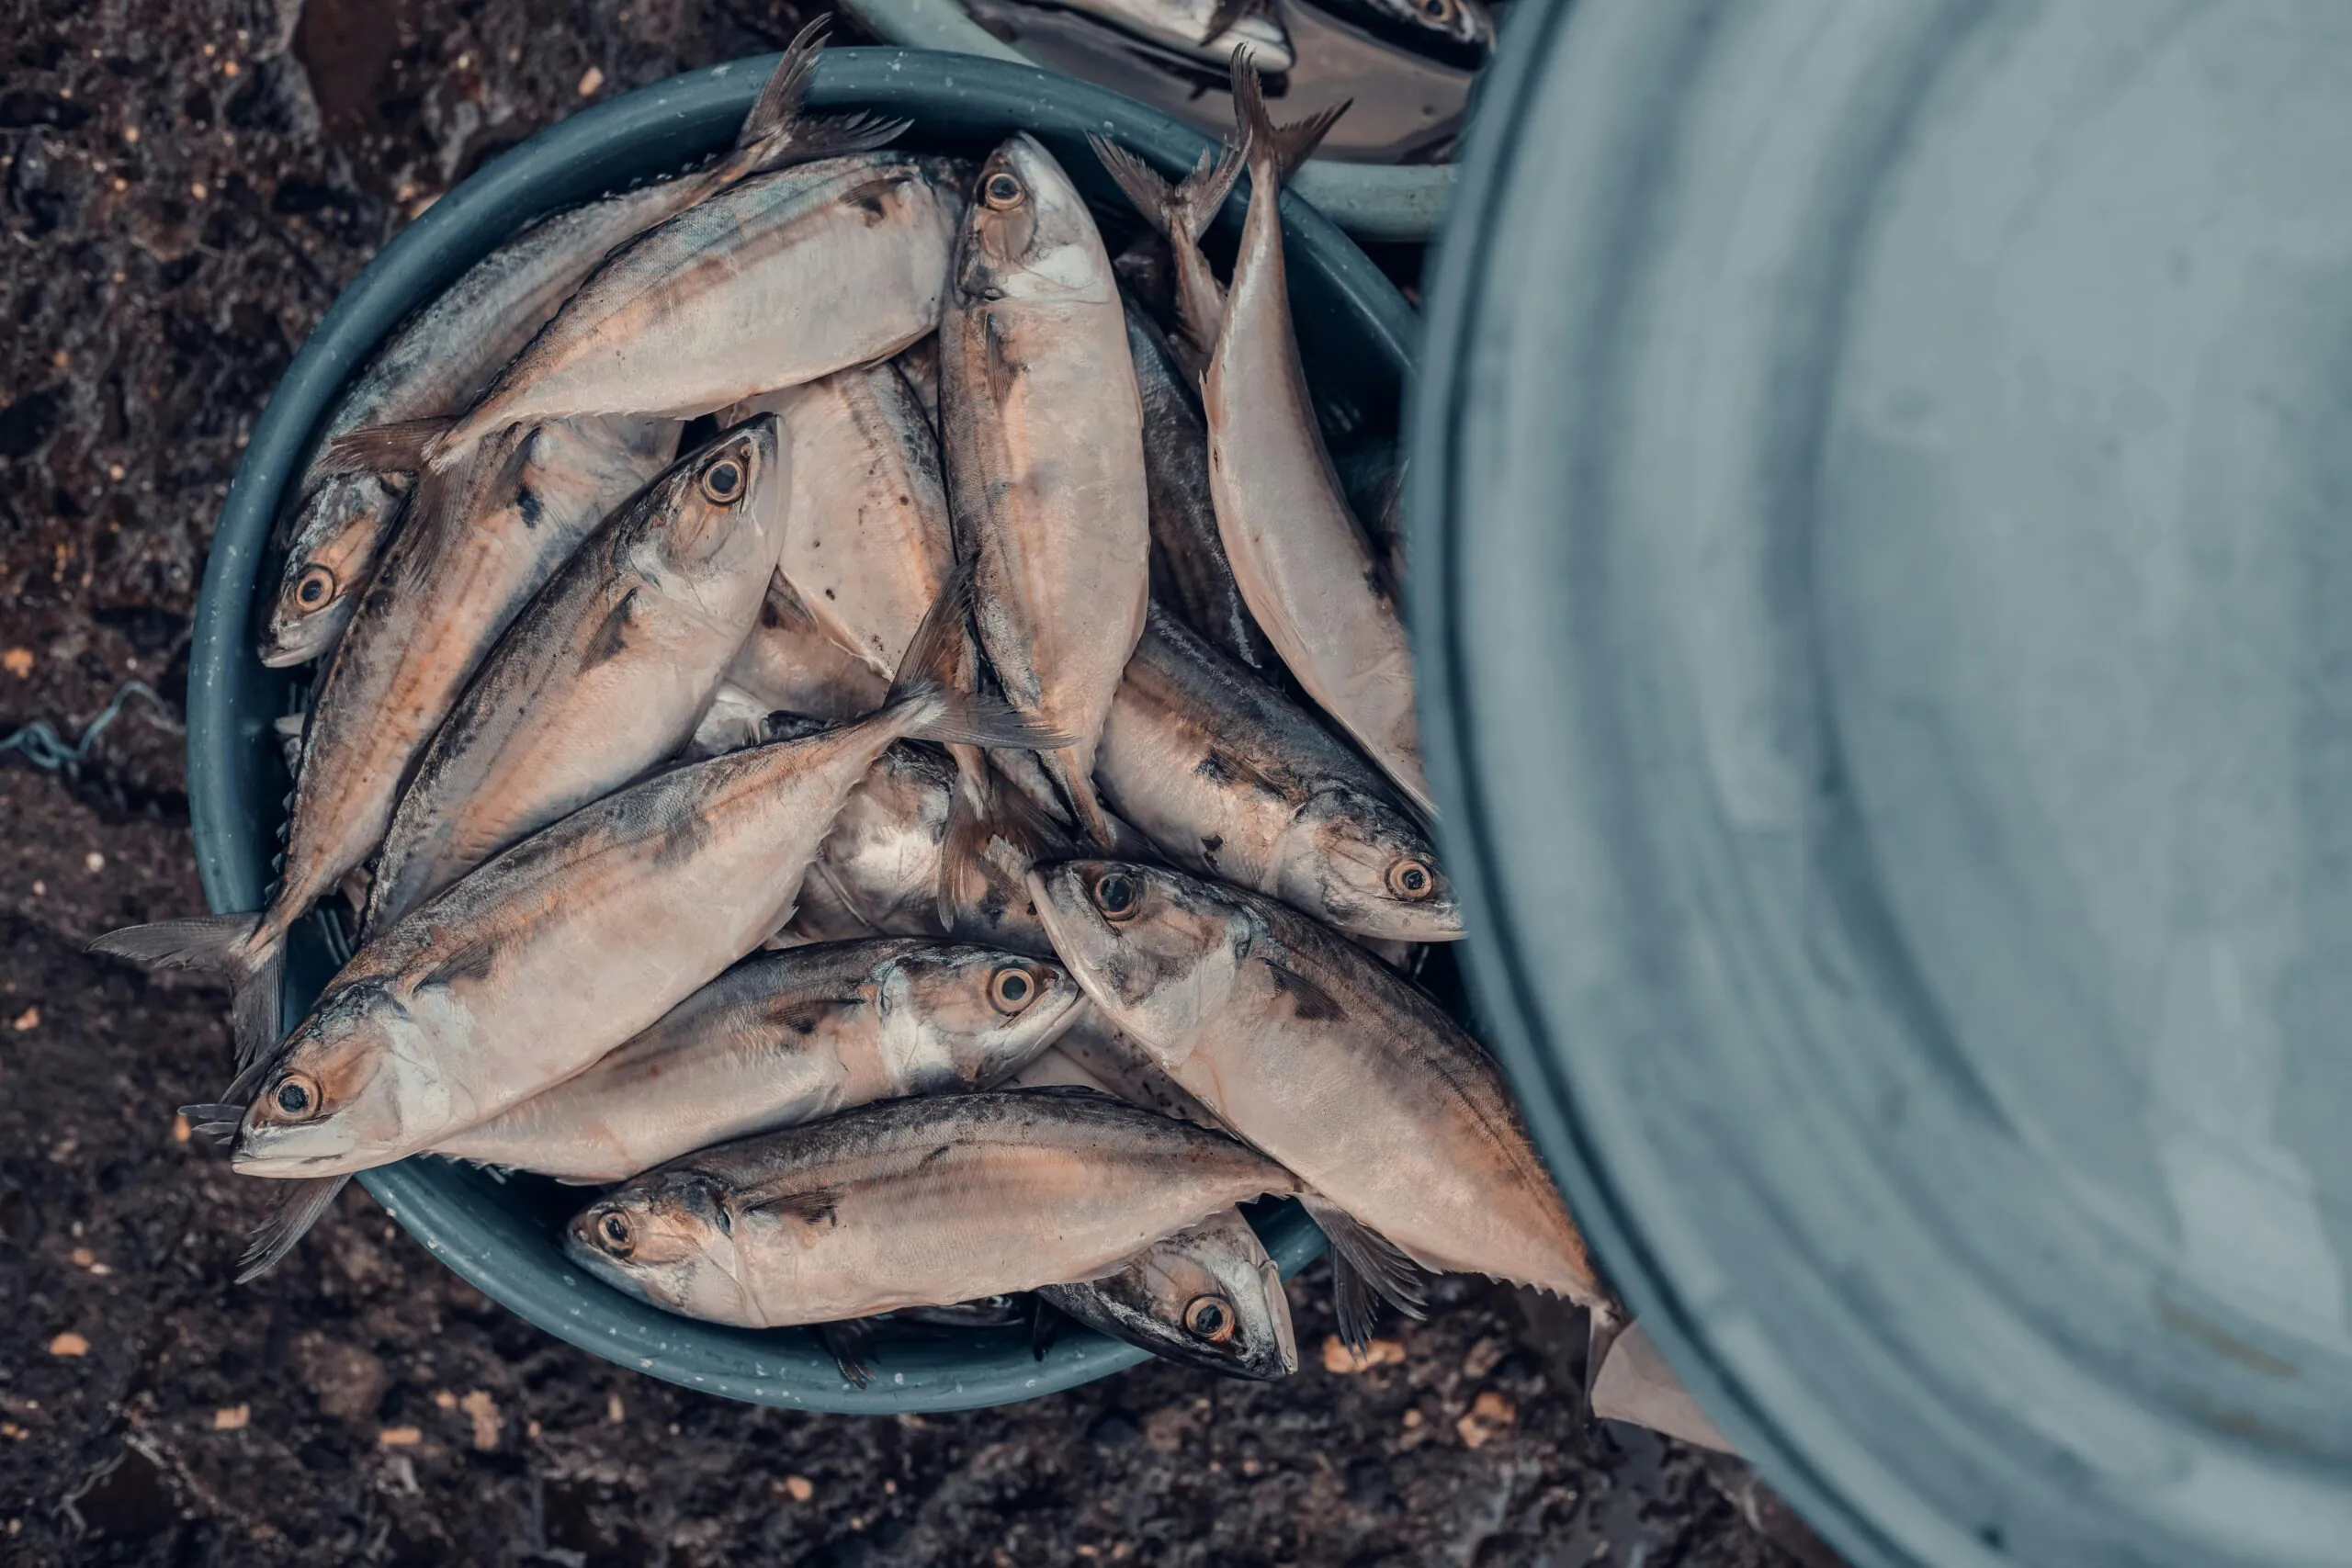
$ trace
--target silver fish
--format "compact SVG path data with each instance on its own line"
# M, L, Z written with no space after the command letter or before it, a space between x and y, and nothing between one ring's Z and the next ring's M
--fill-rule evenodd
M1106 1273L1149 1245L1238 1202L1297 1187L1288 1172L1228 1138L1088 1093L996 1092L882 1102L812 1125L707 1149L642 1176L583 1208L564 1235L567 1255L599 1279L664 1309L715 1322L754 1327L833 1322L915 1306L952 1303Z
M1125 1038L1091 1002L1075 1014L1050 1047L1016 1073L1010 1081L1021 1088L1080 1087L1114 1096L1131 1104L1220 1131L1226 1130L1211 1111L1153 1062L1147 1049Z
M1474 70L1484 63L1495 46L1496 25L1482 0L1328 0L1334 13L1408 49L1451 64ZM1269 62L1260 62L1264 70L1276 69Z
M1407 1308L1416 1303L1410 1267L1478 1273L1552 1291L1612 1314L1583 1242L1521 1124L1508 1088L1492 1060L1428 998L1343 938L1278 901L1163 868L1096 861L1060 863L1033 876L1033 894L1064 963L1111 1021L1237 1134L1295 1171L1312 1190L1304 1201L1334 1243L1342 1335L1361 1342L1371 1325L1370 1286Z
M939 417L939 343L935 333L919 340L892 361L916 395L933 426L935 436Z
M1270 669L1273 656L1240 593L1218 533L1208 474L1206 428L1161 332L1131 299L1126 301L1127 328L1144 412L1145 450L1152 539L1151 579L1155 594L1224 653L1253 670Z
M233 1164L243 1174L291 1178L345 1175L430 1148L586 1068L756 946L781 924L840 804L888 746L912 734L1000 744L1036 733L1002 709L950 692L937 671L962 639L966 585L959 578L909 653L909 672L886 707L865 720L666 772L585 807L509 850L372 938L334 977L311 1013L266 1065L239 1131Z
M1069 0L1070 8L1186 57L1220 65L1245 52L1266 71L1279 73L1290 70L1295 60L1287 34L1278 20L1227 0Z
M687 739L761 610L783 535L795 469L776 415L757 415L682 460L601 526L510 626L426 749L392 818L374 870L366 929L377 931L529 834L639 776Z
M954 568L955 548L933 425L911 386L892 364L862 366L737 404L721 418L729 422L763 412L779 415L791 440L795 477L776 569L821 630L886 682L910 636Z
M387 342L335 406L322 434L324 442L361 428L448 416L471 403L552 317L592 269L618 245L737 180L805 158L876 147L902 130L904 123L805 116L800 106L826 27L820 17L792 41L741 130L734 151L709 169L605 197L542 220L491 253L419 311ZM261 661L279 668L322 657L340 635L408 495L410 484L401 473L338 473L321 453L297 484L302 503L288 520L282 576L262 635Z
M990 1088L1047 1047L1084 1001L1074 982L1055 964L969 945L887 939L798 948L750 959L693 993L650 1028L577 1076L437 1145L435 1153L580 1181L615 1182L709 1145L811 1121L878 1100Z
M763 710L820 718L844 718L873 710L887 689L888 680L826 632L797 592L778 576L772 578L754 626L727 669L726 682L745 704Z
M961 208L961 168L946 159L871 152L819 161L741 181L648 231L602 263L549 323L464 416L445 429L355 433L344 442L355 456L413 443L431 467L447 466L493 431L516 422L628 409L695 418L747 398L894 354L934 329Z
M941 389L945 466L961 554L976 562L976 624L979 647L1013 707L1072 739L1068 750L1040 759L1076 820L1102 844L1114 841L1091 780L1095 739L1144 621L1150 537L1138 395L1119 295L1094 221L1066 174L1040 144L1023 134L1001 145L983 167L956 252L954 278L941 330Z
M1179 1362L1229 1375L1267 1381L1296 1371L1298 1352L1280 1271L1240 1212L1229 1208L1138 1253L1110 1275L1082 1283L1040 1286L1039 1299L1083 1324Z
M1384 775L1270 685L1222 656L1190 628L1156 604L1105 725L1096 757L1096 780L1109 804L1175 864L1272 895L1358 938L1448 942L1463 935L1460 912L1425 829Z
M1278 197L1281 181L1306 157L1346 106L1335 106L1295 126L1276 129L1268 117L1257 72L1244 60L1233 67L1233 88L1253 186L1239 252L1213 343L1195 338L1210 353L1202 395L1208 427L1211 487L1220 535L1235 578L1259 627L1305 691L1362 746L1425 816L1434 814L1422 761L1415 712L1411 653L1385 566L1350 510L1324 441L1300 360L1289 306ZM1135 159L1103 156L1148 217L1161 224L1180 257L1197 250L1196 232L1136 174Z
M679 429L673 422L612 418L513 427L481 446L462 468L422 477L405 525L397 532L328 665L309 716L280 882L265 911L165 921L107 934L92 948L156 967L196 967L228 973L235 987L233 1024L241 1068L262 1057L279 1041L279 978L286 931L378 848L412 766L502 631L601 519L671 461Z

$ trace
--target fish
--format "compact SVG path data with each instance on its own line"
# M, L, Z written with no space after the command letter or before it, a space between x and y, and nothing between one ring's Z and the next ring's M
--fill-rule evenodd
M233 984L232 1025L240 1072L268 1054L281 1040L279 982L286 932L378 849L413 764L506 626L604 517L673 460L680 426L671 421L612 418L517 426L503 432L454 473L421 475L407 523L394 536L322 676L305 730L280 880L264 910L180 919L106 933L90 949L154 968L194 968L226 974Z
M594 1278L664 1311L750 1328L832 1323L925 1305L946 1304L1105 1275L1145 1248L1240 1201L1297 1189L1290 1172L1230 1138L1087 1092L997 1091L880 1102L816 1123L706 1149L644 1174L584 1206L563 1231L566 1256Z
M939 1305L923 1305L899 1309L889 1316L898 1321L930 1327L967 1330L1004 1328L1028 1322L1035 1302L1025 1294L998 1294L970 1302Z
M1730 1453L1734 1447L1678 1380L1639 1321L1634 1321L1605 1344L1597 1345L1587 1400L1592 1417L1639 1424L1696 1446Z
M1130 298L1125 301L1127 329L1144 413L1145 450L1152 542L1150 579L1154 594L1228 657L1255 671L1272 668L1273 655L1241 595L1219 536L1208 476L1206 430L1201 414L1160 330Z
M1167 242L1172 267L1171 292L1177 318L1183 331L1181 364L1187 386L1196 386L1221 330L1227 297L1199 243L1223 208L1246 164L1241 148L1227 143L1202 154L1185 178L1172 186L1136 153L1103 136L1093 134L1088 140L1100 163L1135 208ZM1137 355L1139 379L1149 374ZM1181 345L1170 344L1170 354L1178 354Z
M847 718L873 710L888 685L864 660L829 635L790 584L773 573L754 626L729 663L724 680L744 707L815 718Z
M882 684L956 564L956 553L933 424L912 387L892 362L855 367L737 404L720 417L729 423L760 412L776 414L789 434L795 475L776 570L823 633L865 664Z
M1423 942L1454 941L1464 935L1461 912L1425 826L1384 774L1271 685L1226 657L1157 604L1118 691L1096 755L1096 780L1107 803L1174 864L1275 897L1354 937Z
M1166 868L1100 861L1061 863L1032 874L1032 892L1061 960L1104 1017L1240 1138L1296 1174L1308 1190L1301 1199L1332 1242L1340 1332L1352 1344L1369 1337L1374 1292L1408 1311L1419 1306L1414 1270L1476 1273L1553 1292L1610 1317L1622 1315L1593 1269L1584 1242L1528 1135L1495 1062L1427 997L1318 921L1266 897Z
M1300 359L1288 299L1278 197L1280 184L1306 157L1347 105L1335 105L1298 124L1278 129L1269 119L1258 74L1244 59L1235 63L1231 79L1253 188L1238 253L1214 340L1203 385L1212 497L1226 555L1254 620L1299 684L1389 775L1419 812L1434 817L1416 721L1412 654L1388 570L1350 509L1324 442ZM1161 203L1145 213L1164 227L1180 255L1198 244Z
M1245 52L1266 71L1278 73L1290 70L1296 61L1286 32L1278 20L1248 8L1247 0L1069 0L1069 8L1185 57L1221 65Z
M738 180L807 158L876 148L904 131L907 121L806 115L801 104L827 26L820 17L792 40L741 128L733 150L712 167L604 197L538 221L476 264L400 328L338 401L322 432L322 446L295 487L302 501L288 520L279 583L264 629L259 656L266 666L287 667L322 658L338 637L413 488L401 472L340 472L323 456L334 438L367 427L447 416L469 405L553 316L590 271L618 245Z
M939 418L939 343L935 333L920 339L890 362L898 369L916 396L931 423L935 441Z
M1038 759L1074 821L1103 846L1115 840L1091 779L1096 737L1142 627L1148 577L1149 522L1138 394L1119 294L1094 220L1063 169L1035 140L1021 134L1001 144L983 165L955 252L953 279L939 333L944 463L960 556L974 562L977 643L1012 707L1071 739L1068 749Z
M1328 0L1328 8L1340 17L1385 40L1440 62L1474 70L1484 64L1494 49L1497 35L1493 17L1482 0ZM1275 70L1272 64L1261 62L1261 69Z
M1049 1045L1084 1002L1076 984L1056 964L977 946L894 938L797 948L747 959L684 998L653 1025L576 1076L438 1144L435 1154L582 1182L616 1182L705 1146L820 1119L877 1100L991 1088Z
M1027 745L1054 740L995 702L959 694L944 682L967 635L969 578L959 573L918 636L889 703L864 720L665 772L587 807L504 852L371 939L336 975L280 1049L243 1073L226 1099L243 1103L232 1154L236 1171L288 1181L290 1196L247 1255L246 1278L281 1258L316 1212L309 1197L345 1177L430 1148L585 1069L760 944L789 914L800 882L842 799L885 748L912 734L980 744Z
M1284 1377L1298 1370L1296 1345L1282 1274L1238 1209L1227 1208L1134 1256L1109 1275L1081 1283L1040 1286L1039 1300L1085 1325L1172 1360L1227 1375L1262 1381Z
M969 823L957 767L947 759L926 748L901 745L887 751L844 805L808 877L792 930L802 940L838 940L866 932L951 937L1050 958L1053 949L1029 899L1025 877L1037 860L1067 854L1074 846L1016 795L991 793L983 817Z
M605 258L482 396L457 419L373 426L341 436L329 452L356 468L456 466L474 444L514 423L628 410L687 419L716 412L743 400L893 355L935 329L961 211L965 166L948 159L888 152L824 158L740 181L650 230Z
M380 930L499 852L645 773L689 739L767 597L798 467L777 415L758 413L687 456L603 523L509 627L426 748L395 811L376 861L364 931Z
M1009 1082L1022 1088L1072 1086L1091 1089L1157 1112L1221 1131L1226 1130L1216 1117L1151 1060L1146 1049L1125 1037L1090 1002L1076 1012L1050 1046L1014 1074Z

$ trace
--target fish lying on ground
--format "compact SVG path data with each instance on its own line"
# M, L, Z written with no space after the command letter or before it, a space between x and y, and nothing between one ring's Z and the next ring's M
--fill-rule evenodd
M485 861L545 826L636 779L688 739L761 609L780 546L793 468L776 415L751 418L680 462L601 525L503 636L423 755L393 816L375 864L364 930L380 930Z
M550 320L592 268L616 246L741 178L809 158L870 149L896 137L905 122L808 117L801 106L827 23L819 17L794 39L744 122L734 149L713 167L604 197L540 221L491 253L420 310L379 350L328 417L320 455L296 486L303 500L288 522L280 581L262 637L261 661L276 668L322 657L340 634L409 493L410 479L400 472L339 472L323 456L334 438L361 428L450 415L469 405Z
M1012 707L1071 739L1068 748L1039 758L1074 822L1103 847L1116 841L1091 782L1095 740L1142 625L1148 589L1149 535L1139 399L1120 296L1094 221L1064 171L1035 140L1022 134L1001 145L983 166L955 254L953 284L940 330L943 452L960 555L975 562L976 627L979 648Z
M1177 865L1272 895L1353 936L1416 942L1448 942L1463 935L1460 913L1426 829L1383 774L1264 682L1226 658L1156 604L1102 731L1095 773L1107 802Z
M895 938L796 948L747 960L687 997L657 1022L578 1075L436 1145L435 1153L584 1182L617 1181L702 1147L820 1118L878 1100L991 1088L1051 1043L1084 1002L1075 985L1057 964L987 948Z
M592 1274L658 1306L709 1321L752 1327L838 1323L912 1306L949 1303L1106 1275L1151 1245L1250 1198L1295 1190L1295 1177L1234 1140L1089 1092L1016 1091L887 1101L810 1125L710 1148L642 1175L584 1207L565 1231L566 1253Z
M1419 1304L1409 1267L1477 1273L1552 1291L1613 1317L1577 1230L1532 1146L1495 1064L1434 1003L1343 938L1279 901L1164 868L1114 862L1069 862L1033 874L1033 895L1063 962L1107 1019L1235 1134L1295 1171L1310 1190L1304 1201L1333 1242L1342 1336L1360 1343L1370 1329L1372 1288L1408 1309Z
M413 763L506 626L602 518L672 459L680 427L670 422L620 417L511 427L483 446L462 469L422 477L407 524L395 536L328 665L308 718L280 880L267 908L257 914L212 915L126 929L100 937L92 949L156 967L198 967L229 974L235 987L233 1025L240 1069L266 1055L280 1041L279 985L285 933L378 848Z
M1297 1369L1296 1345L1280 1272L1243 1214L1228 1208L1140 1252L1109 1275L1080 1284L1040 1285L1039 1299L1077 1321L1177 1361L1229 1375L1262 1380L1284 1377Z

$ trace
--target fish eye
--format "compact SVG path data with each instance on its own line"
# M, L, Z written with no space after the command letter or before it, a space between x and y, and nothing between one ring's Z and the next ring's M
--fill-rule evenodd
M314 610L323 606L334 597L337 584L335 574L331 569L322 564L312 564L305 569L297 579L294 593L295 601L304 609Z
M1386 876L1388 889L1397 897L1410 901L1419 901L1431 896L1437 886L1435 874L1428 863L1408 856L1392 863Z
M716 504L728 505L742 496L745 486L744 468L741 461L731 456L722 457L709 465L700 476L700 488L705 497Z
M982 185L982 199L990 209L1001 211L1018 207L1025 198L1025 191L1021 181L1009 172L1000 171L989 175Z
M300 1073L288 1073L280 1078L270 1093L270 1100L279 1113L288 1118L299 1120L311 1116L319 1107L321 1097L314 1080Z
M1221 1296L1205 1294L1194 1298L1187 1303L1183 1311L1183 1324L1189 1333L1215 1344L1225 1344L1235 1336L1237 1322L1229 1303Z
M1456 9L1455 0L1418 0L1418 7L1421 14L1431 20L1442 23L1451 22L1453 18Z
M989 992L991 1001L1002 1012L1012 1014L1022 1011L1035 1000L1039 988L1026 969L1019 965L1007 965L997 970L991 979Z
M628 1216L619 1210L607 1210L595 1224L600 1243L616 1257L627 1258L633 1249L634 1236L633 1225Z
M1114 872L1100 877L1093 886L1093 897L1099 909L1107 919L1115 921L1133 917L1140 905L1139 892L1133 877L1125 873Z

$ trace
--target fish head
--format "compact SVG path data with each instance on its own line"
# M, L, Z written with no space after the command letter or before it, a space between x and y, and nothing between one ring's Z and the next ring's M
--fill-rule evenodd
M1114 298L1114 275L1091 212L1062 167L1041 144L1024 132L998 147L980 169L957 247L955 286L967 306L1002 299L1104 303Z
M735 570L745 557L774 557L781 534L786 503L786 441L780 415L764 412L728 430L675 464L648 493L640 536L652 571L694 573Z
M1262 928L1261 919L1235 891L1167 868L1117 861L1067 861L1038 868L1028 880L1034 900L1058 956L1115 1026L1159 1050L1168 1050L1223 1007Z
M734 1220L723 1184L707 1173L673 1166L646 1175L588 1205L567 1224L562 1243L567 1256L589 1273L623 1292L669 1311L722 1323L746 1324L755 1320L752 1300L741 1277L741 1259L734 1242Z
M885 1041L901 1059L927 1064L924 1084L906 1087L931 1091L958 1088L986 1088L1018 1070L1067 1030L1084 996L1070 975L1057 963L981 946L956 943L921 946L886 961L878 998Z
M1288 904L1316 915L1337 929L1357 936L1424 942L1452 942L1463 936L1462 912L1424 828L1401 806L1351 787L1338 785L1317 790L1295 812L1274 848L1275 894Z
M1231 1211L1215 1220L1170 1236L1135 1259L1119 1281L1131 1311L1126 1323L1158 1355L1213 1371L1260 1380L1276 1380L1297 1371L1297 1349L1282 1275L1249 1224Z
M370 473L331 477L307 495L294 521L293 539L259 651L262 663L274 669L300 664L323 656L348 620L356 592L395 513L406 500L410 482L404 475Z
M240 1174L276 1178L297 1178L353 1173L412 1152L450 1122L447 1088L424 1066L413 1022L386 987L364 981L330 994L286 1041L246 1109L232 1154L232 1168Z

